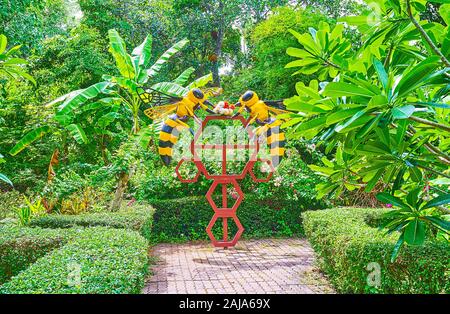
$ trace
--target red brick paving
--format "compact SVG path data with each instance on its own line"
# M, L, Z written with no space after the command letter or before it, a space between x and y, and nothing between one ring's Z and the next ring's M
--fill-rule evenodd
M151 268L154 275L150 277L143 292L149 294L172 293L231 293L253 293L257 294L272 293L334 293L324 276L314 266L315 254L305 239L264 239L262 240L242 240L233 248L225 249L212 247L210 243L192 244L161 244L154 247L152 254L158 258L158 263Z

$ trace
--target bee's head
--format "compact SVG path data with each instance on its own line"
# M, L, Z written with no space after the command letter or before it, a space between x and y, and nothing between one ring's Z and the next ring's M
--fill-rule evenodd
M203 92L199 89L198 88L194 88L189 91L187 95L187 98L196 104L200 103L205 101L205 96Z
M246 91L240 98L239 101L241 104L249 107L259 101L259 99L258 95L254 92L249 90L250 91Z

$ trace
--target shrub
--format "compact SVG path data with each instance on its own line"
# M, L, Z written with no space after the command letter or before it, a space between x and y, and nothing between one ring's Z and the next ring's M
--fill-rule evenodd
M67 233L59 230L52 230L36 228L25 228L6 226L0 227L0 284L1 284L24 269L44 255L67 242Z
M139 293L143 287L148 264L147 251L147 241L134 231L111 229L103 227L93 227L95 228L74 230L72 240L62 247L39 259L28 268L0 287L0 293L116 293Z
M153 210L147 205L136 205L131 208L121 210L117 212L88 213L77 215L61 215L59 214L49 215L32 220L29 226L36 226L44 228L69 228L75 226L87 227L102 226L123 229L130 229L138 231L148 240L150 238Z
M320 208L320 203L313 204L308 200L301 199L297 200L278 199L274 197L270 199L259 199L252 195L246 195L243 201L237 211L239 219L245 229L243 236L249 238L295 236L299 236L303 235L303 231L300 218L300 213L310 206ZM174 241L197 240L208 239L205 230L214 213L208 202L204 196L200 197L189 197L171 200L153 200L151 203L155 209L153 226L151 239L155 241ZM221 222L219 219L213 231L217 238L221 237ZM229 219L230 232L230 236L236 232L236 227Z
M322 270L328 274L337 291L344 293L450 293L450 281L448 277L450 254L450 247L447 242L431 241L422 246L408 246L401 249L399 257L394 263L390 262L391 254L398 237L396 234L386 235L373 226L380 222L379 218L386 209L337 208L323 211L310 211L303 213L303 217L305 232L313 247L319 256ZM378 263L381 271L380 287L370 286L367 281L368 276L371 272L369 263Z

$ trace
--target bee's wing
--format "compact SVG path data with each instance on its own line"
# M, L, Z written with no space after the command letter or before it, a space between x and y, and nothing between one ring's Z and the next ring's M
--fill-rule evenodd
M217 87L211 87L207 88L201 88L201 89L205 96L205 98L214 97L218 96L223 93L223 88Z
M148 116L151 120L161 119L170 113L176 110L177 106L177 104L169 104L167 105L157 106L153 106L145 110L144 109L144 114Z
M152 106L163 106L169 104L174 104L182 100L182 98L181 97L177 97L163 93L159 91L151 89L152 88L147 89L141 88L143 87L137 87L137 92L141 100L146 104L148 104Z
M290 111L286 109L286 107L283 103L283 101L279 100L281 101L264 101L264 102L267 106L269 111L275 115L278 115L290 112Z

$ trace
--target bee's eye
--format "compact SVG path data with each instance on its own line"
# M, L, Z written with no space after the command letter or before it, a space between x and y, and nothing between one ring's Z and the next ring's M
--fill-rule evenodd
M245 101L249 101L254 95L255 94L251 91L248 91L244 93L242 97L242 100Z
M203 92L199 89L194 89L193 91L193 95L198 99L203 99L204 97L204 96Z

